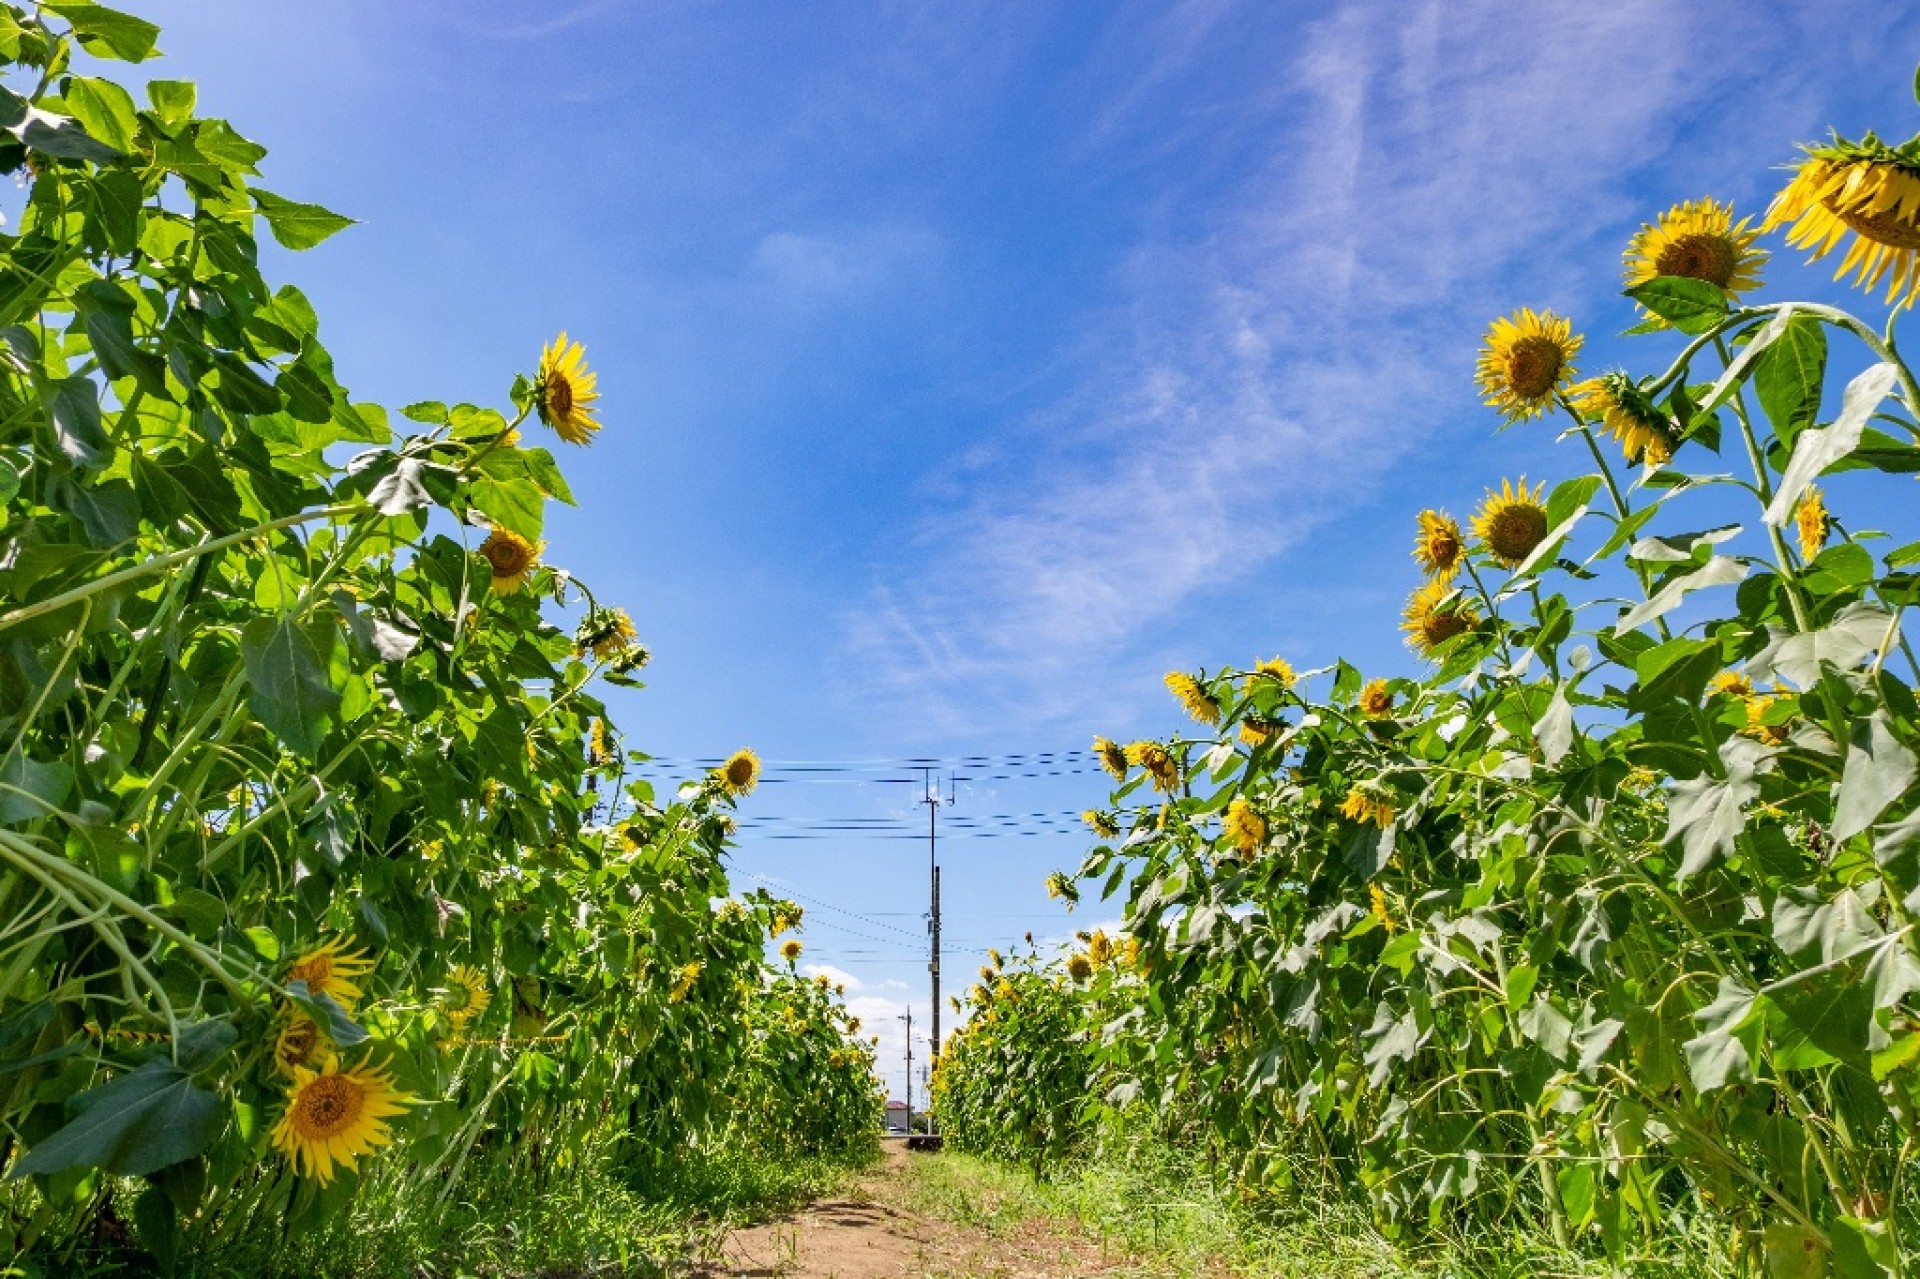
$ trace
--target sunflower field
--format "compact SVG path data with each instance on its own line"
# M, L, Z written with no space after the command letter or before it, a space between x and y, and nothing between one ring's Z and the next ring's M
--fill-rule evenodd
M1621 1267L1657 1261L1671 1240L1705 1234L1730 1271L1786 1278L1909 1274L1920 1247L1914 1156L1920 1149L1920 668L1903 620L1920 593L1920 546L1851 521L1871 507L1909 525L1920 466L1920 386L1895 344L1896 322L1920 295L1920 140L1894 148L1873 137L1812 146L1758 223L1711 199L1676 206L1632 240L1625 265L1647 367L1580 377L1581 333L1568 317L1522 309L1487 330L1477 373L1484 400L1514 430L1555 430L1574 463L1551 485L1504 476L1466 525L1442 509L1417 512L1404 631L1424 666L1412 677L1334 666L1298 673L1282 659L1166 677L1197 730L1160 741L1094 743L1118 785L1109 808L1086 814L1099 842L1055 895L1121 897L1127 940L991 974L937 1065L936 1112L955 1146L1046 1164L1142 1123L1180 1130L1242 1188L1292 1182L1360 1188L1382 1230L1410 1242L1444 1231L1511 1241L1541 1233L1563 1255ZM1886 302L1872 321L1826 304L1762 300L1760 236L1777 230ZM1828 508L1844 484L1855 511Z
M154 55L153 25L85 0L0 6L0 165L18 181L0 259L0 959L0 1204L17 1273L59 1274L145 1255L167 1268L252 1238L278 1245L350 1216L370 1185L426 1214L462 1201L483 1169L506 1169L532 1188L594 1159L646 1176L720 1144L858 1159L872 1152L878 1110L871 1049L831 990L794 972L799 942L769 962L768 940L800 926L800 908L762 893L733 894L724 865L733 807L759 776L750 751L664 797L627 776L631 759L596 690L634 684L648 656L628 615L543 558L543 510L571 496L546 440L587 447L601 425L583 348L561 335L495 406L419 401L392 415L342 387L307 298L262 276L259 235L304 251L346 227L349 219L260 186L261 146L197 109L193 84L154 79L137 95L93 68Z

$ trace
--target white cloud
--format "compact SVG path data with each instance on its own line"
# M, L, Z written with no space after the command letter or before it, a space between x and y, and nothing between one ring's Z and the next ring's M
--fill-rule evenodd
M849 993L857 992L864 986L859 978L848 972L831 964L817 963L801 964L801 971L811 977L826 976L830 982L843 987Z
M850 228L833 234L781 230L762 236L750 256L753 274L777 290L789 302L845 301L907 286L937 266L942 250L940 240L925 230L900 226Z

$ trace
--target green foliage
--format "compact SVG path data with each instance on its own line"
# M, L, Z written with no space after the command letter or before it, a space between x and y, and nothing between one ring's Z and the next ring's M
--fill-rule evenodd
M0 252L0 872L0 1122L15 1246L56 1271L146 1248L163 1262L339 1227L375 1169L387 1200L430 1215L489 1167L574 1186L589 1157L640 1181L719 1135L857 1160L874 1140L872 1057L835 1000L763 958L775 918L798 912L760 893L732 898L723 862L736 792L709 775L664 802L625 775L627 757L595 691L603 681L632 685L646 657L625 621L568 574L535 562L522 577L478 550L489 528L537 539L547 502L572 500L552 456L529 440L539 383L514 377L507 412L463 403L410 405L411 435L342 386L307 298L259 272L260 226L289 250L315 247L350 220L257 186L265 149L196 110L191 84L152 81L143 104L110 79L77 74L75 52L139 62L155 52L151 23L79 1L0 7L0 60L31 92L0 90L0 167L25 179L24 206ZM385 1164L368 1129L346 1136L354 1157L330 1183L295 1175L281 1121L300 1082L293 1069L381 1068L410 1105L387 1122L404 1155ZM563 631L552 614L585 605L578 628Z

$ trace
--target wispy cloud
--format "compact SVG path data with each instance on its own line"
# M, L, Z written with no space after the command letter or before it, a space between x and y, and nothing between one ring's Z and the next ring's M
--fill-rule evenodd
M1522 27L1500 10L1378 0L1347 5L1296 33L1274 27L1275 7L1177 6L1136 41L1115 33L1100 52L1113 92L1089 104L1079 162L1098 172L1162 145L1169 130L1201 171L1171 171L1143 238L1115 268L1125 305L1088 316L1079 345L1109 354L1085 362L1075 390L990 446L970 449L965 493L924 514L906 556L917 572L896 571L845 619L849 680L890 714L905 706L932 732L1082 719L1105 681L1085 677L1164 642L1167 625L1208 596L1270 566L1351 493L1430 440L1434 414L1462 404L1478 328L1488 314L1524 303L1565 308L1612 286L1607 253L1581 251L1597 227L1617 228L1636 212L1634 181L1666 152L1693 106L1744 63L1739 48L1781 35L1728 9L1680 8L1660 0L1536 11ZM1692 54L1711 30L1724 56L1707 66ZM1286 36L1298 53L1278 68L1263 57ZM1189 104L1213 106L1197 131Z

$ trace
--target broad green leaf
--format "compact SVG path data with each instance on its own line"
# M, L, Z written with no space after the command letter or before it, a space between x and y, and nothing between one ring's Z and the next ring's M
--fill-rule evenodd
M354 220L334 213L320 206L289 200L255 186L250 192L260 212L266 219L274 237L282 246L292 250L303 250L316 246L344 228L354 224Z
M1828 898L1811 888L1793 888L1782 894L1773 907L1773 936L1781 950L1804 963L1828 962L1858 953L1879 939L1883 931L1873 922L1867 906L1855 889L1845 889Z
M171 80L153 80L147 84L148 98L156 115L168 126L177 126L191 117L196 103L196 88L192 82Z
M45 0L42 7L66 19L87 50L97 56L139 62L154 56L160 28L154 24L126 13L85 0Z
M62 761L38 761L27 757L16 743L0 761L0 823L13 824L29 821L60 811L72 788L73 776L71 768Z
M1768 1279L1825 1279L1828 1274L1827 1250L1818 1232L1809 1227L1786 1221L1776 1221L1767 1225L1763 1234L1763 1247Z
M1854 721L1831 832L1833 838L1842 842L1868 828L1890 804L1901 797L1920 771L1914 755L1898 738L1892 721L1884 708L1877 708L1868 719Z
M1671 577L1648 599L1625 612L1613 627L1616 634L1633 630L1664 615L1679 605L1686 595L1701 589L1735 583L1747 577L1748 569L1745 564L1727 557L1714 556L1696 571Z
M1690 334L1704 333L1727 316L1729 307L1725 292L1709 282L1682 276L1658 276L1626 291L1627 295L1681 331Z
M1698 409L1698 414L1711 414L1728 400L1745 378L1752 365L1762 353L1784 334L1794 318L1793 307L1789 305L1782 308L1762 327L1758 329L1731 361Z
M1684 1044L1689 1074L1696 1089L1704 1092L1752 1078L1752 1060L1745 1043L1738 1037L1739 1032L1764 1014L1764 1001L1731 976L1721 977L1714 1001L1694 1014L1703 1032Z
M1761 405L1779 438L1790 442L1816 419L1821 400L1827 359L1827 342L1824 326L1811 316L1793 316L1777 340L1762 354L1755 365L1753 383Z
M1556 684L1547 709L1538 722L1533 725L1533 735L1545 761L1550 767L1558 765L1571 748L1574 740L1574 719L1565 683Z
M354 1047L368 1039L368 1032L351 1020L346 1011L329 995L309 995L305 981L294 981L287 986L288 998L324 1028L335 1047L343 1049Z
M1829 1231L1832 1244L1833 1273L1840 1279L1889 1279L1902 1273L1902 1264L1890 1224L1885 1220L1870 1221L1851 1216L1843 1216L1834 1220Z
M90 466L103 462L111 447L102 427L97 386L87 378L68 378L57 382L48 408L59 451L77 466Z
M391 472L379 480L368 492L368 499L382 515L393 516L426 507L432 502L430 495L420 481L423 464L418 458L402 458Z
M69 80L62 93L66 107L91 137L122 153L131 151L138 131L137 108L127 91L111 81L77 76Z
M1867 421L1898 382L1898 369L1890 363L1880 363L1869 368L1850 381L1843 394L1841 411L1829 426L1803 430L1795 440L1792 456L1765 513L1766 523L1778 527L1790 522L1804 490L1831 465L1852 452L1859 443Z
M93 1167L121 1176L143 1176L200 1153L213 1141L221 1125L222 1109L217 1096L194 1082L191 1074L162 1057L69 1100L70 1123L38 1142L15 1163L12 1176L55 1173L75 1168Z
M293 752L311 757L316 754L327 731L331 728L342 698L328 681L328 664L310 636L290 615L256 617L245 626L241 638L241 654L251 690L249 702L263 723Z
M1848 605L1827 626L1814 632L1795 633L1768 626L1768 643L1748 664L1749 675L1755 680L1785 680L1802 689L1809 689L1820 681L1823 663L1843 671L1851 670L1888 639L1892 615L1878 605L1862 601Z
M1648 562L1686 562L1692 560L1696 547L1717 545L1739 534L1743 526L1735 524L1695 533L1648 537L1635 542L1628 553L1630 558Z
M1731 738L1720 751L1728 775L1722 780L1708 775L1673 783L1669 806L1669 822L1665 843L1681 842L1682 858L1675 879L1685 880L1731 852L1735 840L1745 826L1745 805L1758 797L1760 789L1755 775L1768 763L1764 747L1746 738Z

